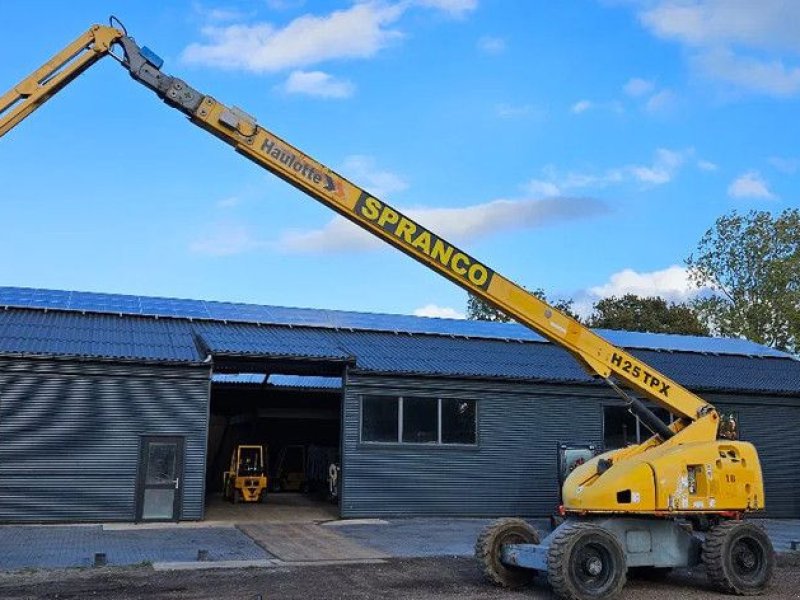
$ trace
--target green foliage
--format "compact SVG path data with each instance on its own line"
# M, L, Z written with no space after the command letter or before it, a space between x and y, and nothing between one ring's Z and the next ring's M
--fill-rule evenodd
M613 297L599 300L594 306L594 311L587 321L589 327L621 330L707 336L709 332L708 328L701 323L691 307L681 303L669 303L661 297L641 297L631 294L620 297Z
M473 320L479 320L499 322L509 322L513 320L500 310L488 304L478 297L468 293L467 310L467 318Z
M786 209L776 217L765 211L752 211L745 215L733 212L718 219L715 224L701 239L696 250L686 261L692 281L699 287L710 287L714 293L695 300L692 306L714 334L725 336L742 336L753 341L791 352L797 352L800 347L800 226L800 209Z
M498 309L485 302L476 296L469 294L467 305L467 318L474 320L482 320L500 322L509 322L514 320ZM535 296L543 300L561 312L571 317L576 320L580 321L579 316L573 312L573 307L574 301L571 299L549 299L543 289L539 288L530 292Z

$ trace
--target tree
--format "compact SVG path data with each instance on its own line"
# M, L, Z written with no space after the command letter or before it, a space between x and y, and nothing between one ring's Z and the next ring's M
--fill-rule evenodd
M492 306L476 296L469 294L467 305L467 318L474 320L481 320L501 322L509 322L514 320L499 309ZM573 304L575 302L571 299L549 299L546 295L543 289L539 288L530 292L535 296L543 300L558 310L579 321L579 316L573 312Z
M739 336L793 353L800 349L800 238L800 209L787 209L775 217L765 211L752 211L743 216L735 211L718 219L713 227L706 232L694 253L686 260L691 279L699 288L708 288L710 292L699 297L693 304L700 317L709 327L713 333L724 336Z
M593 312L586 324L594 328L599 328L658 333L668 333L705 336L709 335L709 329L700 322L693 309L689 305L678 303L670 303L659 297L640 297L633 294L627 294L621 297L614 297L602 299L595 303Z

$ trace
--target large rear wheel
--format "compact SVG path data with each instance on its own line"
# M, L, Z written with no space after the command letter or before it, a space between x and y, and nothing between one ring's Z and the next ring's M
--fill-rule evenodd
M508 544L539 544L540 540L538 532L530 525L522 519L508 518L498 520L484 528L476 541L475 550L475 556L486 578L493 583L500 586L514 589L522 587L530 583L535 575L535 570L509 566L504 564L500 561L502 546Z
M606 600L615 597L624 587L626 580L626 563L623 548L615 536L604 528L588 522L568 524L562 527L552 540L548 554L548 579L552 588L559 597L570 600Z
M739 521L727 521L715 526L707 533L702 552L702 559L711 582L721 591L732 594L743 595L757 595L766 590L770 585L774 569L775 559L773 547L769 538L763 529L751 523Z

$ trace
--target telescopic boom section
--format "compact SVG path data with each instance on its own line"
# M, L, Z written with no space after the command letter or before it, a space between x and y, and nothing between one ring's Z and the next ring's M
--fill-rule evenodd
M0 98L0 137L2 137L76 77L109 53L113 44L123 37L124 33L113 27L94 25L84 34L58 53L54 57Z
M235 150L361 227L425 265L571 352L590 373L605 379L615 378L678 416L694 421L701 417L709 407L707 403L678 384L623 350L614 346L592 331L491 269L485 264L448 242L398 210L383 202L256 123L255 119L237 108L229 107L195 90L180 79L167 76L160 71L161 61L146 49L142 50L132 39L125 37L120 42L125 52L124 63L133 78L154 90L165 102L187 114L191 121L233 146Z

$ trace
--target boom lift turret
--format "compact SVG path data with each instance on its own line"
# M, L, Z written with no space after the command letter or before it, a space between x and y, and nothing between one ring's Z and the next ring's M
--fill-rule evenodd
M490 581L513 588L526 582L536 571L545 572L555 591L563 598L593 599L612 598L624 585L628 568L664 569L704 563L711 580L723 591L738 594L757 594L769 586L774 562L772 545L762 529L741 519L744 513L764 509L765 498L758 455L752 444L718 438L720 416L709 403L496 272L489 267L270 132L243 111L228 106L161 71L162 60L146 48L140 47L113 16L110 26L96 25L0 98L0 138L101 57L112 55L138 81L156 93L164 102L184 113L190 121L233 147L239 153L401 251L569 351L592 376L603 380L619 393L653 435L641 444L604 453L573 470L563 485L564 523L543 540L524 520L504 519L487 528L476 542L476 556ZM668 426L649 409L643 399L671 412L675 420Z

